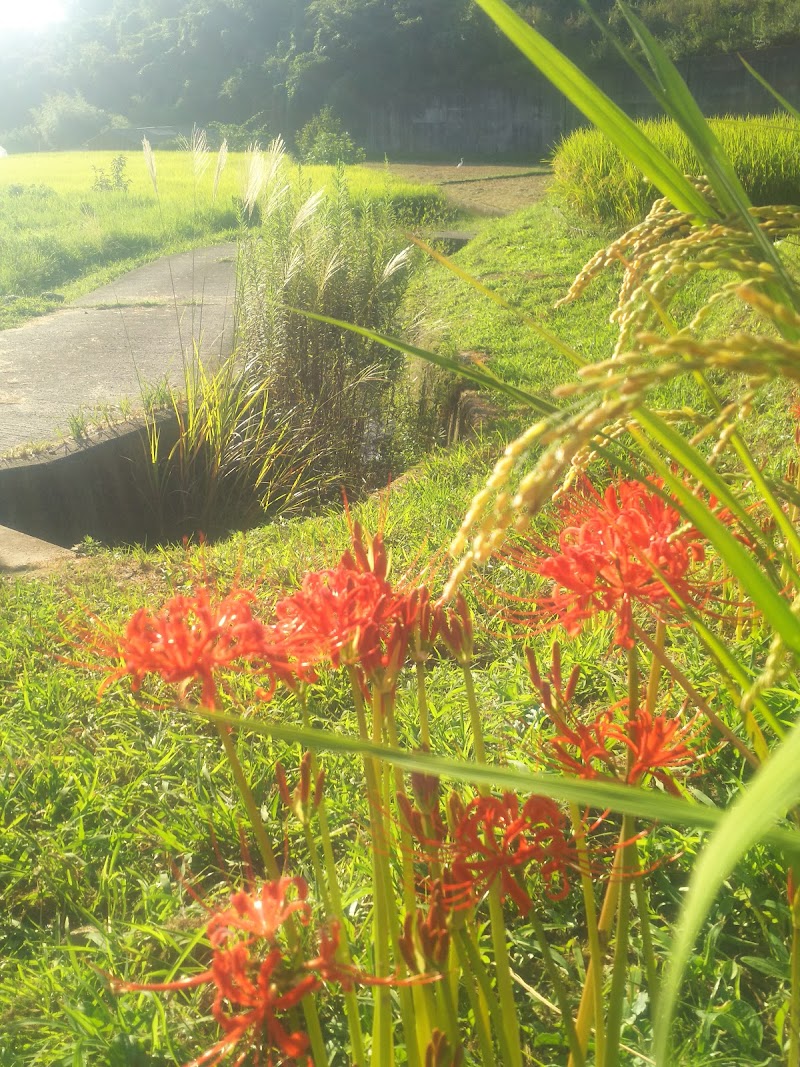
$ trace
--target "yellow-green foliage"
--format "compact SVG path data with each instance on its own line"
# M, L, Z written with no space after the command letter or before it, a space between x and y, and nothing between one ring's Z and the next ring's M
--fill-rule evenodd
M204 172L195 178L190 155L185 152L156 152L157 198L141 151L125 153L124 179L131 179L128 189L93 189L99 171L110 177L116 152L73 152L18 155L0 159L0 298L11 294L22 299L0 308L0 322L12 322L47 290L59 289L69 296L138 262L168 252L222 240L238 231L246 162L245 153L230 153L219 181L216 197L212 200L216 155L212 152ZM348 168L348 180L354 195L377 199L389 198L403 222L441 209L444 201L435 186L414 186L379 170ZM302 170L303 177L317 188L330 183L333 168L315 167ZM295 165L286 163L286 180L295 180L300 171Z
M643 218L658 193L597 129L579 129L563 140L554 157L555 184L561 194L583 214L595 220L629 225ZM732 161L747 192L755 204L784 204L800 202L800 126L793 117L780 113L774 115L742 118L725 117L710 120L711 126ZM701 169L687 139L670 120L652 120L640 123L647 136L687 174L698 174Z

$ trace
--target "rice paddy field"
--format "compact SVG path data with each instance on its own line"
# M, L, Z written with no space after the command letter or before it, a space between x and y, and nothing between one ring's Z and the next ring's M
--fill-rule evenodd
M250 165L246 153L230 153L219 175L215 153L196 164L188 152L155 152L157 194L142 153L86 152L43 153L4 157L0 162L0 327L14 325L31 315L47 311L145 261L169 253L224 240L235 234L246 221L241 212ZM412 223L444 213L445 198L435 186L408 182L387 172L351 166L346 173L350 192L355 198L390 199L400 221ZM286 164L286 180L308 183L309 193L332 183L334 167L301 168ZM113 161L121 156L125 161L115 188Z

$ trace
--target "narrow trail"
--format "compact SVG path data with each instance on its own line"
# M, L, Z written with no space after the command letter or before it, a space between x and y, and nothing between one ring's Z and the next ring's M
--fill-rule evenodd
M130 399L135 407L140 400L142 385L152 385L166 378L176 386L183 381L183 359L192 357L195 345L204 357L229 353L233 340L236 243L228 243L160 259L141 267L55 311L16 328L0 331L0 453L65 436L72 416Z

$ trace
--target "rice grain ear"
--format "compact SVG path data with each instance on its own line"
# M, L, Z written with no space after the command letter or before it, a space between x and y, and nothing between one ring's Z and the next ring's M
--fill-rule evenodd
M146 136L142 140L142 146L146 167L152 183L157 198L159 194L157 181L156 162L152 148Z

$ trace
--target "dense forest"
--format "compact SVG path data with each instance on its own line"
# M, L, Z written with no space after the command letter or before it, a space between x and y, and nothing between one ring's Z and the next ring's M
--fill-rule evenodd
M3 62L0 68L0 141L12 150L77 147L107 126L205 125L244 126L240 136L293 133L326 105L345 119L365 100L378 104L407 94L481 84L504 85L531 77L530 70L471 0L69 0L67 21L45 32L9 34L2 43ZM675 57L758 48L800 41L800 0L634 0L634 4ZM608 46L577 0L511 0L517 10L584 67L593 68L608 60ZM612 0L594 0L601 20L619 28Z

